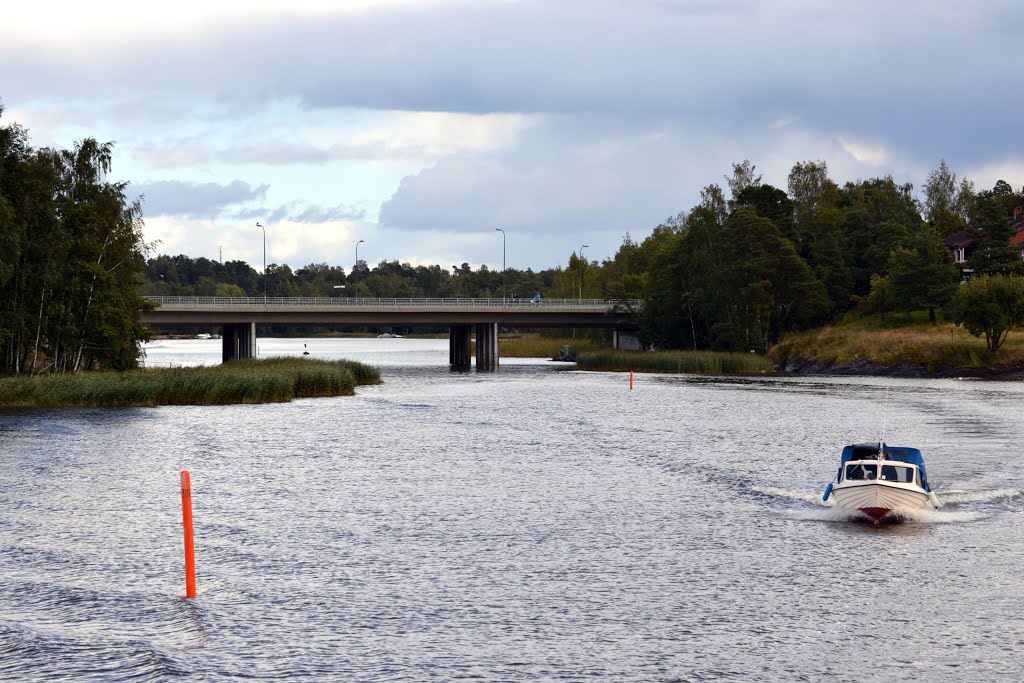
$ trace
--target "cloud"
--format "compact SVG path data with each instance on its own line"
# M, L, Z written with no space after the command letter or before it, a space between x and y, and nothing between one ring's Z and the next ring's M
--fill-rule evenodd
M962 175L1021 181L1012 147L1019 127L1022 94L1005 78L1009 65L1019 62L1019 27L1024 24L1024 4L989 0L966 3L761 0L466 0L355 2L254 0L249 3L181 3L171 16L153 15L146 4L100 2L100 9L72 10L55 19L43 5L19 4L0 27L5 119L28 124L35 144L68 146L85 135L118 141L116 169L147 192L146 215L182 221L271 221L323 241L346 225L368 230L381 206L376 246L391 257L414 260L423 252L472 263L491 261L495 226L509 229L509 250L539 267L587 244L594 258L613 252L624 231L640 238L658 222L695 204L701 186L721 180L732 162L750 158L770 183L783 187L795 161L822 159L838 182L887 174L919 185L941 157ZM317 252L296 243L296 259Z
M981 166L967 169L964 175L974 181L978 190L991 189L998 180L1004 180L1016 190L1024 192L1024 157L1018 158L1009 158L985 164Z
M211 218L220 215L227 207L261 199L265 196L268 189L268 185L254 187L238 179L227 184L213 183L200 183L170 180L137 184L131 187L137 194L143 197L144 214L148 216L171 215L189 217L202 217Z
M838 140L844 151L845 151L858 162L872 166L883 166L888 160L889 154L884 145L863 143L850 140L844 136L840 136Z
M231 218L243 220L259 220L268 224L285 222L298 223L324 223L336 221L361 221L366 219L366 210L341 204L334 207L326 207L310 206L295 202L270 210L263 207L237 211L231 214Z

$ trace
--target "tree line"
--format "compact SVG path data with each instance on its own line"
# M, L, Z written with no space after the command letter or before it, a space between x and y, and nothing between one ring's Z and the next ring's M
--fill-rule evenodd
M599 262L569 255L567 266L538 271L463 265L449 268L383 261L372 267L361 260L351 270L315 262L294 270L286 264L270 264L264 275L244 261L218 261L184 255L152 256L142 237L142 206L126 199L127 183L108 183L113 145L86 138L69 150L32 149L25 129L13 124L0 129L0 371L9 373L135 367L139 345L149 333L139 322L149 295L429 298L530 297L539 290L547 298L597 298L617 302L644 299L639 315L642 341L663 348L767 351L787 331L806 329L833 321L853 310L884 315L925 309L933 321L942 313L964 323L979 306L955 301L963 277L942 238L961 231L975 243L969 266L975 276L1019 278L1024 272L1020 251L1011 245L1013 207L1024 205L1024 194L1000 179L991 190L980 190L951 171L943 160L928 176L919 199L910 183L899 183L890 176L836 184L823 160L795 163L783 189L766 184L751 161L734 164L724 183L705 186L697 205L662 222L639 244L627 234L614 256Z
M916 198L910 183L899 184L890 176L837 184L829 178L825 161L795 163L785 191L762 182L753 164L744 160L726 178L729 195L717 183L703 189L700 204L662 224L640 245L625 244L613 260L633 264L619 281L624 291L642 292L645 303L642 315L647 340L664 347L767 351L784 332L820 326L856 309L870 314L926 310L934 323L938 311L948 311L964 275L942 239L961 230L976 244L968 266L975 276L1020 276L1024 271L1020 251L1011 246L1013 207L1024 204L1024 195L1000 180L992 190L977 191L969 180L958 180L944 162L927 176L922 199Z
M105 180L111 169L113 145L85 138L70 150L32 149L25 129L17 125L0 126L0 373L73 372L97 367L121 369L137 366L138 344L146 334L139 317L147 303L140 297L139 284L145 264L146 247L142 237L142 211L138 202L126 199L127 183L112 183Z

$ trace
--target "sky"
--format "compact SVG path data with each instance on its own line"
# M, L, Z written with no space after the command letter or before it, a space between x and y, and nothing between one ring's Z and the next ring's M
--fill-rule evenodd
M128 197L142 196L146 239L155 253L247 261L257 268L265 261L293 267L322 262L350 269L357 255L372 267L381 261L539 270L566 265L574 252L596 262L613 257L626 235L640 242L660 223L696 205L702 187L723 182L733 163L749 159L767 182L785 189L788 172L797 161L825 161L836 183L890 175L919 189L940 160L984 189L1003 178L1017 190L1024 185L1024 147L1020 143L1024 93L1018 78L1024 58L1024 4L1016 0L882 0L269 0L151 3L98 1L21 3L0 9L0 124L22 124L35 147L69 148L86 137L115 142L112 181L129 181Z

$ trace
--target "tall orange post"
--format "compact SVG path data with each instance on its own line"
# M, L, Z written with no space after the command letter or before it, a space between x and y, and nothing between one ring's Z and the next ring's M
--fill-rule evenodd
M190 476L189 471L184 470L180 473L184 537L185 566L186 580L186 598L196 598L196 592L192 510L191 497Z
M634 374L632 370L631 369L629 376L629 383L630 391L634 390L633 389L634 381Z

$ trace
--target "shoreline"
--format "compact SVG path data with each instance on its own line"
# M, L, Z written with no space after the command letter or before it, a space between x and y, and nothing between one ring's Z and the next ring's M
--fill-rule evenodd
M779 365L778 372L783 375L846 376L866 376L931 379L969 378L980 379L1015 380L1024 379L1024 366L968 367L938 366L930 370L925 364L901 363L886 365L874 365L866 357L850 363L823 363L802 358L795 358Z

